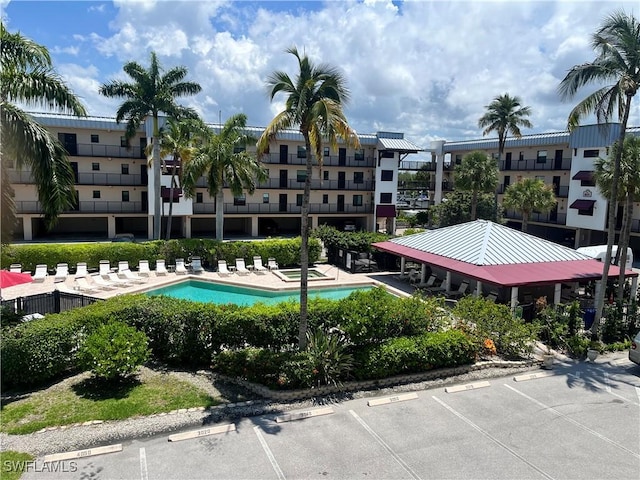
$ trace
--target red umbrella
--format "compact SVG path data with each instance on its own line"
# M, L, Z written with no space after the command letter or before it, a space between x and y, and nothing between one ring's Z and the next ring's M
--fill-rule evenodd
M6 288L26 283L32 282L32 278L30 274L24 273L11 272L6 270L0 270L0 288Z

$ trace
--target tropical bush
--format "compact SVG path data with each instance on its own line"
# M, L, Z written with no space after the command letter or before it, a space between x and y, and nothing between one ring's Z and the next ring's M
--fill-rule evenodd
M353 367L353 356L347 350L347 340L343 333L335 329L332 331L326 331L320 328L318 328L313 331L308 333L307 353L312 366L312 372L315 386L328 385L338 385L343 379L348 377Z

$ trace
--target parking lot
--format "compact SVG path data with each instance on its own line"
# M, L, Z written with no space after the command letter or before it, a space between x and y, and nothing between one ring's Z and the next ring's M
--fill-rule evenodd
M170 442L167 435L125 442L121 452L62 462L58 473L44 472L38 466L25 474L24 479L62 478L185 479L189 478L228 479L364 478L377 479L480 478L503 479L637 479L640 475L640 368L619 355L597 363L569 363L558 365L550 372L536 371L517 376L490 379L456 387L440 388L384 397L363 398L311 408L291 415L269 415L238 420L230 425L228 432L208 435L209 430L194 430L194 438Z

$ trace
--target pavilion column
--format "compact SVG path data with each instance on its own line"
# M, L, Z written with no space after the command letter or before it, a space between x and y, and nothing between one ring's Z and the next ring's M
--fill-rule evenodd
M427 265L423 263L421 269L421 278L420 283L423 284L426 282Z
M401 276L404 276L405 274L406 263L406 259L405 257L401 257Z
M449 271L447 271L445 281L445 290L446 292L450 292L451 290L451 272Z
M561 303L561 289L562 285L561 283L557 283L555 284L554 297L554 304L556 305Z
M475 296L482 296L482 282L478 280L476 283L476 285Z
M514 312L518 304L518 288L519 287L515 286L511 288L511 308Z

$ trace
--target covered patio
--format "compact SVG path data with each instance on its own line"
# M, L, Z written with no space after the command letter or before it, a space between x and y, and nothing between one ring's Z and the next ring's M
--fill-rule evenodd
M438 229L373 244L376 249L401 257L401 275L405 274L407 260L420 264L420 283L425 283L429 269L433 272L444 276L443 283L444 291L450 292L452 284L469 281L475 295L484 295L498 290L507 292L507 298L502 297L514 310L519 304L528 303L541 296L546 296L549 303L560 304L564 295L563 289L572 291L590 282L595 282L596 291L601 287L602 263L567 247L485 220L478 220ZM627 269L624 277L632 279L631 293L634 297L637 291L638 273ZM609 272L610 278L617 278L619 270L618 266L611 266Z

